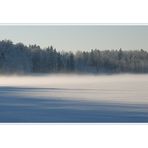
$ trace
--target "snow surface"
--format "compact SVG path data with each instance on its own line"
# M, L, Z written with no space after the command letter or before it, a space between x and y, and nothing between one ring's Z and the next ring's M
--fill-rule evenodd
M0 76L0 122L148 122L148 75L133 75L129 74L119 75L101 75L97 76L93 75L72 75L45 75L23 76Z

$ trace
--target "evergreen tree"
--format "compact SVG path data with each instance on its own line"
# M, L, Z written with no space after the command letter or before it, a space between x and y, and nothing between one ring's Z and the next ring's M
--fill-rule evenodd
M97 49L93 49L89 52L90 51L79 51L74 54L75 53L69 52L58 52L51 46L44 49L40 48L40 46L36 45L29 45L28 47L21 43L13 44L13 42L9 40L3 40L1 41L0 42L0 73L37 73L66 72L72 72L95 73L116 73L123 72L148 73L148 52L142 49L138 50L133 50L125 51L120 48L119 50L105 50L101 51Z

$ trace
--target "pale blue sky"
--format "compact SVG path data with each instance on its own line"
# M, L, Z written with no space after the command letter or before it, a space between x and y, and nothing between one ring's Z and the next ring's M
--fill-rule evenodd
M32 26L27 25L25 26L20 25L15 26L11 26L7 25L9 26L0 26L0 40L6 39L10 39L11 40L15 43L20 42L24 43L25 45L34 44L40 45L42 48L52 45L58 50L72 51L83 50L88 50L96 48L101 50L108 49L117 49L122 48L123 50L130 49L128 50L135 49L143 49L148 50L148 26L95 26L76 25L70 26L66 25L44 26Z

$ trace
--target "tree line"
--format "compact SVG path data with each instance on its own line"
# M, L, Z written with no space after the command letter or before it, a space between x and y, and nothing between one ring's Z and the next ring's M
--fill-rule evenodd
M148 52L142 49L138 50L130 50L126 51L121 49L115 50L105 50L93 49L90 51L77 51L76 53L70 52L60 52L51 46L43 49L37 45L32 45L26 46L22 43L15 44L9 40L2 40L0 43L0 74L9 73L18 73L22 74L27 73L79 73L121 73L148 73Z

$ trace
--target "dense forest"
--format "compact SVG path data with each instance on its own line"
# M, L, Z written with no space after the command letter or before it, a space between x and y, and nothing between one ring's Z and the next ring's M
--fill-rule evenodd
M51 46L43 49L39 46L33 45L26 46L22 43L13 44L13 42L9 40L2 40L0 43L0 74L9 73L18 73L22 74L27 73L69 73L75 72L76 73L119 73L124 72L124 73L128 72L133 73L148 73L148 52L142 49L138 50L132 50L126 51L121 49L115 50L104 50L92 49L89 51L77 51L76 53L70 52L59 52Z

